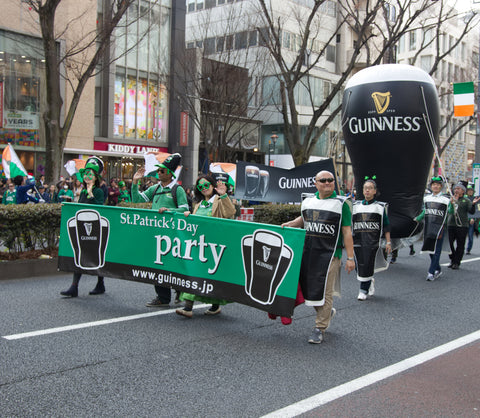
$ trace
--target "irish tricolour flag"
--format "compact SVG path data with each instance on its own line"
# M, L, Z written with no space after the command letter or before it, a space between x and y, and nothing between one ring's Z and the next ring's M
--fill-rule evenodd
M28 174L11 145L8 145L4 150L2 156L2 164L5 174L6 178L13 178L19 175L23 176L27 176Z
M454 117L465 116L472 116L474 113L474 86L473 82L466 82L462 83L453 83L454 101Z

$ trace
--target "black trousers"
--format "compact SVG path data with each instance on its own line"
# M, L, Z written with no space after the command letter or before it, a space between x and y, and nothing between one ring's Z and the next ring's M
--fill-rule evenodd
M449 239L449 243L452 255L451 259L453 264L460 265L464 254L465 244L466 239L468 232L468 227L449 226L448 229Z
M73 275L73 283L71 284L78 285L79 282L82 275L81 273L74 272ZM104 277L100 276L99 275L97 281L103 281Z
M171 297L171 289L169 288L156 285L154 286L155 290L159 300L163 303L170 303Z

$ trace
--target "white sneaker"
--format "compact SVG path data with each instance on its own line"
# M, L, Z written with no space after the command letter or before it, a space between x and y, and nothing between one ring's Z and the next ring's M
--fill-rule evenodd
M433 274L429 273L428 274L426 280L429 281L433 281L435 280L435 276Z
M367 299L367 294L362 292L363 291L360 291L357 298L358 300L363 301Z
M439 270L435 271L434 276L435 280L436 279L442 275L442 271L437 271Z
M371 284L369 288L368 293L369 296L373 296L375 293L375 287L374 285L375 281L376 280L372 279Z

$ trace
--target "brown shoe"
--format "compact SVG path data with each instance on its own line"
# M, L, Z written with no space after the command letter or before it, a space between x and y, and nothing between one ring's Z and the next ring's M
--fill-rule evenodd
M217 307L212 306L212 307L204 312L205 315L216 315L221 313L221 309L218 305Z
M184 308L180 308L175 310L176 314L187 317L188 318L192 318L193 316L193 311L191 310L185 310Z

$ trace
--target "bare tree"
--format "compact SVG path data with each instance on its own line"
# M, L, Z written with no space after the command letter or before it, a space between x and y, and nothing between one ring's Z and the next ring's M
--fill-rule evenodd
M184 71L180 78L185 80L184 90L188 94L180 96L183 105L200 134L200 144L206 151L210 159L216 161L235 162L239 151L256 147L258 143L259 129L262 121L260 115L265 106L258 104L256 95L260 88L267 61L265 55L257 52L259 36L256 27L248 13L242 13L241 25L243 30L239 31L238 9L243 7L242 1L234 8L226 8L219 24L214 21L211 12L196 14L195 19L187 24L191 39L183 63L179 66Z
M312 6L304 7L295 4L289 12L280 13L273 10L266 0L258 0L259 9L266 27L264 42L276 66L279 83L280 97L279 110L283 116L285 138L296 166L307 162L320 136L333 125L339 126L338 122L332 125L341 109L339 96L347 79L362 67L380 64L386 62L395 62L395 51L400 38L414 29L422 28L426 25L440 31L445 31L445 24L459 17L453 8L442 5L440 9L431 0L348 0L336 3L336 25L330 28L327 23L333 19L325 13L330 3L326 0L316 0L309 2ZM300 109L295 96L299 88L307 90L310 98L314 98L316 94L312 88L311 75L314 71L325 67L324 60L330 49L334 49L339 36L348 36L352 38L351 51L342 58L341 51L336 50L338 66L333 77L330 91L323 94L323 101L319 104L311 99L309 113L305 133L301 134ZM283 35L293 18L301 34L294 52L285 50ZM473 26L473 18L465 22L465 29L452 47L455 48ZM449 51L444 51L434 59L431 72L434 72L442 58ZM422 42L421 51L428 46L429 42ZM312 48L318 42L322 47ZM334 149L334 143L329 149Z

